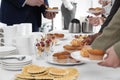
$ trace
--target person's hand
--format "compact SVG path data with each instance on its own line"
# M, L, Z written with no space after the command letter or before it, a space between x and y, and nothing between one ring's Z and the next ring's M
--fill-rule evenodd
M104 66L116 68L116 67L120 67L120 59L117 55L113 47L109 48L106 52L107 55L104 59L104 61L98 63L99 65Z
M89 17L88 19L90 24L94 25L92 26L97 26L103 24L104 20L102 17Z
M27 5L32 6L37 6L40 7L43 3L44 5L44 0L27 0L26 3Z
M57 13L55 12L45 12L44 16L49 19L51 19L55 18L55 17Z

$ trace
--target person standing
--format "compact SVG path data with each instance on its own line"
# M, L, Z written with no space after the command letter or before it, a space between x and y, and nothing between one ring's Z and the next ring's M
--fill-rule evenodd
M95 49L100 49L105 51L107 55L102 62L98 63L99 65L111 67L117 68L115 67L120 67L120 33L119 35L120 31L120 8L119 8L115 15L114 15L112 19L108 25L103 31L101 35L95 39L91 45L92 48Z
M10 25L24 23L32 23L32 31L34 32L38 32L39 30L40 25L41 27L41 20L42 22L41 18L42 14L45 15L43 16L49 19L51 19L55 17L55 13L49 12L47 12L45 11L48 6L48 1L46 0L2 0L1 5L1 22L6 23L4 24Z
M77 1L75 0L62 0L61 10L62 16L62 20L64 25L63 29L67 30L69 28L69 24L71 21L75 16L77 4Z

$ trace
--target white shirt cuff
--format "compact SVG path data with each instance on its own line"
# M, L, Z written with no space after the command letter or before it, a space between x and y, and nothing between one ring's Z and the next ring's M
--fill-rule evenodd
M24 7L27 1L28 0L25 0L25 1L22 6L23 7Z

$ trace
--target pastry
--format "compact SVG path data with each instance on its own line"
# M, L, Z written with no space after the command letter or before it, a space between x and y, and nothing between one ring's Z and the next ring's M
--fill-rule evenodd
M19 79L32 80L34 79L34 77L22 74L16 74L16 80L18 78Z
M54 33L55 37L58 38L63 38L64 36L64 34L60 33Z
M68 56L62 55L60 55L58 56L56 61L59 63L67 63Z
M44 67L40 67L36 65L33 65L27 69L27 72L31 74L33 74L42 73L46 71L46 68Z
M80 50L80 55L84 57L89 57L89 53L87 48L82 48L81 52Z
M53 9L58 10L58 7L53 7Z
M64 45L63 47L65 51L67 51L71 53L72 52L76 50L76 47L69 45Z
M99 11L103 9L99 7L97 7L96 6L95 11Z
M58 68L54 68L56 67L53 68L49 70L49 74L53 76L64 76L68 74L68 71L64 69Z
M89 8L89 11L94 11L96 9L92 8Z
M71 45L74 47L80 47L82 45L81 40L77 39L73 39L71 42Z
M89 52L89 58L92 60L102 60L104 55L104 51L102 50L95 49L91 49L87 51Z

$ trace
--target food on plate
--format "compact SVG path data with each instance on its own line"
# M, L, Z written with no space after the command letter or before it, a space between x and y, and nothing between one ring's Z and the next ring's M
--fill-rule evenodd
M27 75L28 73L33 74L38 73L42 73L46 71L46 68L45 67L41 67L36 65L31 64L33 65L29 64L31 65L27 65L23 67L22 72L22 73Z
M53 10L53 8L48 7L47 10Z
M62 47L66 50L75 50L77 48L70 45L65 45Z
M83 46L79 46L81 47L76 47L76 50L81 50Z
M35 80L54 80L54 77L47 75L43 76L37 76L36 75Z
M59 76L57 77L61 76L64 76L68 74L68 71L65 69L59 68L53 67L55 68L52 68L49 70L49 74L52 76L57 76L55 77Z
M87 48L82 48L80 52L80 55L84 57L89 57L89 53Z
M53 7L53 9L58 9L58 7Z
M49 7L48 6L47 10L58 10L58 7L51 7L53 8Z
M89 58L92 60L102 60L105 52L103 50L95 49L91 49L87 51L89 52Z
M96 9L94 8L89 8L89 11L94 11Z
M26 69L25 73L30 74L28 75L27 75L23 73L24 71L23 72L24 69L22 69L22 72L18 74L15 75L15 80L77 80L77 79L79 75L79 73L77 69L75 68L65 68L51 67L47 67L39 66L31 64L32 65L28 65L22 68L26 68L25 71ZM41 74L43 73L28 73L27 71L28 68L28 70L32 68L30 67L36 67L36 66L40 68L46 68L46 74L42 75Z
M60 63L76 63L81 62L71 57L70 53L71 55L71 53L67 51L61 51L63 52L58 52L53 54L53 61Z
M79 73L77 69L75 68L67 68L68 72L69 72L67 76L70 77L70 76L74 76L74 78L76 78L75 80L77 79L77 78L79 75Z
M16 79L14 80L33 80L35 78L33 76L22 74L17 74L15 75Z
M100 13L102 10L102 8L98 7L94 8L89 8L89 11L93 13Z
M75 59L70 56L69 58L69 62L72 63L78 63L81 62Z
M82 45L81 41L78 39L74 39L71 41L71 45L75 47L78 47Z
M101 11L102 9L103 8L97 7L96 6L95 11Z
M63 55L59 55L56 60L56 62L61 63L67 63L67 60L68 56Z
M64 36L64 34L60 33L55 33L53 34L57 37L55 38L63 38Z

